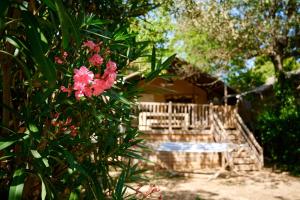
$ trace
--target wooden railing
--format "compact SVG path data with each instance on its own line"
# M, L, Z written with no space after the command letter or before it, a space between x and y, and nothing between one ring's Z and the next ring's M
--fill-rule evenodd
M246 141L247 145L248 143L251 151L255 156L257 161L258 161L257 164L260 170L262 168L264 164L263 151L262 147L259 145L251 131L247 128L239 114L238 113L234 116L236 116L236 127L239 131Z
M214 113L212 114L213 118L211 129L211 131L213 135L215 142L220 143L229 143L226 130L225 129L221 121L216 113Z
M227 128L235 128L235 117L236 107L234 106L230 106L226 105L228 106L213 106L213 113L217 114L218 117L226 129Z
M225 107L223 106L218 106L210 104L194 104L176 103L168 102L170 103L147 102L140 102L137 109L138 111L138 123L139 129L143 131L152 130L190 130L209 129L212 122L212 113L218 113L221 119L221 123L224 123L231 127L234 122L233 117L232 118L235 108L236 107L230 106ZM226 112L227 114L223 113Z
M218 113L213 113L212 116L211 132L213 135L215 142L220 143L226 143L229 145L230 142L227 135L227 131L225 130L224 126L221 121L221 120L217 114ZM221 154L223 154L222 164L222 168L226 168L227 166L233 169L233 165L234 165L233 161L232 152L234 149L227 148L229 149Z

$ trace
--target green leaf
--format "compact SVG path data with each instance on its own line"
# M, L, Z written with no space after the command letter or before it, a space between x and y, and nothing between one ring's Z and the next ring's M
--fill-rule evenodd
M79 198L77 194L78 193L72 192L71 193L69 197L69 200L78 200Z
M6 153L6 155L1 157L0 156L0 161L10 159L8 158L14 157L17 155L13 153Z
M125 33L121 30L120 30L114 34L113 39L116 41L122 41L127 39L133 36L133 34L127 34Z
M31 150L32 155L36 158L38 159L42 157L37 150Z
M27 25L26 28L26 32L30 48L31 55L33 59L36 63L38 67L38 68L49 82L50 86L54 87L56 79L56 71L54 67L54 64L45 56L47 49L45 46L45 43L43 43L42 38L41 32L37 21L36 18L28 13L23 12L23 17Z
M156 49L154 45L153 46L152 50L151 63L151 71L154 71L155 70L156 58Z
M124 187L124 185L126 177L126 172L124 171L123 170L119 177L115 190L115 194L114 192L115 198L116 200L120 200L123 199L123 193L125 192L126 188L125 188ZM123 191L123 187L124 188L124 189Z
M39 131L37 127L35 127L37 126L33 124L29 124L29 129L30 131L35 133Z
M82 25L81 24L81 29L82 27L91 26L96 26L105 24L109 23L109 21L101 19L97 19L94 15L89 15L91 16L86 16L84 17L84 21Z
M0 3L0 16L3 17L4 17L9 6L9 0L1 0Z
M45 184L41 175L39 174L40 179L42 183L41 194L41 199L44 200L45 200L47 193Z
M9 200L15 200L22 199L22 194L24 185L24 181L26 177L24 171L24 169L18 169L14 172L13 179L13 180L9 190Z
M42 0L45 4L53 10L55 11L55 6L52 0Z
M10 146L21 139L25 139L28 138L28 135L21 135L14 132L13 131L2 126L0 126L2 128L4 128L9 131L13 133L14 134L7 137L3 138L0 139L0 151Z
M0 30L4 27L5 21L5 17L7 13L10 2L9 4L9 0L1 0L0 3Z
M61 0L55 0L55 5L59 18L61 24L62 32L62 44L64 49L65 49L69 46L69 42L72 38L75 39L77 46L80 44L80 37L79 30L72 19L68 14L65 9Z
M30 150L34 158L38 159L42 159L41 160L45 166L45 167L49 167L49 162L47 158L43 158L40 153L36 150Z
M13 140L15 141L9 141L1 142L0 140L0 150L2 150L8 147L16 142L18 140Z
M13 132L14 134L7 137L3 138L0 139L0 151L10 146L16 142L21 140L25 140L29 138L30 137L26 134L20 134L14 133L14 132L9 129L6 130L10 130L8 131ZM0 127L4 128L1 126L0 126Z
M162 69L166 69L166 68L170 67L170 66L174 59L176 55L177 54L173 54L173 55L166 59L161 65Z

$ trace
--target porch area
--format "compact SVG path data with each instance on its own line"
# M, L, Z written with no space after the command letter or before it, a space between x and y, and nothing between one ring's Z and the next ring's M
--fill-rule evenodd
M227 106L208 104L174 103L170 102L166 103L161 102L139 102L137 109L138 129L144 133L143 136L149 147L153 149L152 153L146 153L149 160L164 168L179 171L198 171L207 168L211 169L215 168L223 169L228 168L239 170L257 170L262 168L263 164L263 151L252 133L247 127L237 112L235 106ZM209 148L214 145L213 149Z
M231 128L235 127L235 121L234 117L236 109L235 106L227 106L208 104L177 103L167 102L169 103L149 102L140 102L138 105L138 127L140 131L169 132L192 132L196 131L207 130L211 127L213 120L213 113L217 114L225 128Z

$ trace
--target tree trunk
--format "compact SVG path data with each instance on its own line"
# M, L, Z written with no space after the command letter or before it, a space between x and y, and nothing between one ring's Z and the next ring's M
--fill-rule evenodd
M272 63L274 64L275 73L277 84L277 86L275 90L275 94L277 98L281 104L282 106L285 100L285 96L286 90L290 89L286 87L290 87L286 84L286 79L285 74L283 68L283 56L279 54L275 54L274 56L271 56Z

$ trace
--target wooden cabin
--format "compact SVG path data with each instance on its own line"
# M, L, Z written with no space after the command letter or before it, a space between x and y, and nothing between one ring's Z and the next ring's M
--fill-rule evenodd
M144 91L138 102L138 127L140 131L144 132L144 136L149 146L153 147L153 152L148 155L148 158L161 167L179 171L194 171L201 170L205 168L228 168L239 170L255 170L260 169L263 165L263 154L262 149L251 132L246 126L236 110L236 102L234 90L226 86L223 82L216 78L200 71L182 60L176 59L168 72L173 77L169 79L157 78L151 82L146 82L142 78L139 85Z

